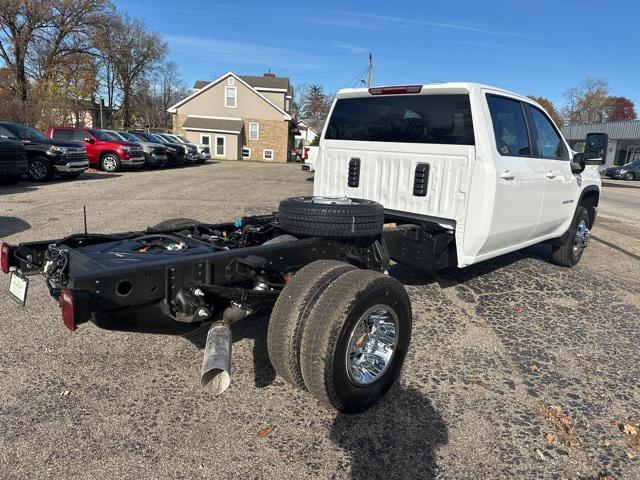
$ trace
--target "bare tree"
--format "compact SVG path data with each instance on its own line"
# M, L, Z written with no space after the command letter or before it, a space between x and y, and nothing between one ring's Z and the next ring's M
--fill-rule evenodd
M89 40L89 32L98 12L110 5L106 0L3 0L0 4L0 56L15 78L15 89L19 96L21 107L21 121L27 121L28 117L30 81L43 79L50 75L64 56L81 52L86 53L91 47Z
M582 85L569 89L565 94L567 105L564 110L563 114L568 124L600 123L606 121L606 109L609 90L608 83L605 79L593 78L587 78Z
M167 50L166 44L157 33L149 32L141 20L133 18L121 13L105 19L98 29L95 39L95 43L103 59L103 64L108 65L108 71L112 73L121 95L121 119L124 128L130 128L132 115L132 92L138 82L155 66L164 58Z

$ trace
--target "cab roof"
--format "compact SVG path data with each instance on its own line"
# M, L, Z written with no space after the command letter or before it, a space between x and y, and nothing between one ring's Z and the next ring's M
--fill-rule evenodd
M370 88L348 88L339 90L336 95L337 98L347 98L383 95L414 94L445 93L470 93L484 89L497 93L502 93L506 95L526 100L533 103L530 99L520 94L497 87L480 83L468 82L444 82L441 83L378 86ZM399 92L395 90L408 87L410 91L404 92ZM386 90L390 93L372 93L372 91ZM410 90L413 88L417 89L419 87L419 91Z

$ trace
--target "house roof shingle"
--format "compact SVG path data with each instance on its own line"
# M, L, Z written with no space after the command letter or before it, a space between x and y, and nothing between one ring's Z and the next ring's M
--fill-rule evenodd
M199 129L217 131L240 133L243 127L243 121L239 120L213 119L207 118L188 117L183 124L183 128Z
M283 89L289 91L290 87L290 78L282 77L247 76L238 76L244 81L254 88L272 88ZM202 89L211 82L209 81L197 80L192 88L197 89Z

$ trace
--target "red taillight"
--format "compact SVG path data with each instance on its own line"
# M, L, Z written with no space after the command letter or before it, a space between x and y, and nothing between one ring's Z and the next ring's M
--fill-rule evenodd
M3 273L9 273L10 267L10 252L9 245L3 242L1 246L0 255L0 267Z
M62 319L63 323L68 329L72 331L76 329L75 320L75 298L73 293L71 290L64 288L61 292L59 299L59 304L61 309Z
M368 90L371 95L381 95L404 94L413 94L420 93L423 85L408 85L406 86L397 86L381 87L377 87L369 88Z
M309 157L308 158L308 153L310 149L307 147L303 147L304 152L303 156L303 160L307 160Z

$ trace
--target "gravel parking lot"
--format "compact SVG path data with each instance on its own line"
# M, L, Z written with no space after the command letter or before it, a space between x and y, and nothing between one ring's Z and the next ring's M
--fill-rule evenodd
M71 334L64 327L42 281L32 278L26 308L18 307L9 299L7 275L0 282L0 478L188 478L452 478L482 479L497 478L640 479L640 383L638 379L640 340L640 256L633 254L640 237L640 224L608 211L593 233L603 241L593 241L578 267L569 270L547 263L548 248L539 246L462 270L451 269L434 276L394 265L391 273L405 283L414 307L414 337L401 382L370 412L352 416L338 415L276 377L266 355L266 316L234 325L234 370L232 387L221 397L211 398L199 389L199 375L206 332L180 337L102 331L89 323ZM82 231L82 206L87 206L90 231L101 232L141 229L173 216L218 221L275 210L281 198L312 192L312 177L297 166L226 162L182 169L111 174L89 173L76 182L26 183L0 189L0 236L11 242L54 238ZM640 196L629 196L638 208Z

